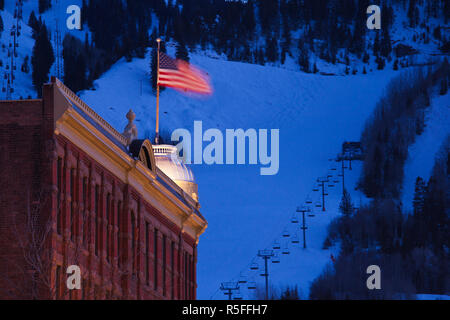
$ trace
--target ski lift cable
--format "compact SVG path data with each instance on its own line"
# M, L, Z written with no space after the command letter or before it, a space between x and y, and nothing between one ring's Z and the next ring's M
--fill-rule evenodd
M265 248L267 250L274 250L272 247L275 242L279 242L281 247L281 242L277 240L284 238L283 237L284 231L291 229L288 227L292 225L290 219L289 222L284 225L283 231L279 232L277 237L270 242ZM234 279L239 279L242 274L247 274L248 271L251 265L257 260L258 256L253 256L250 263L247 264L246 267L242 269L238 276L233 277L231 281L239 281ZM287 240L286 245L280 248L283 251L288 253L283 255L290 255L290 250L289 248L292 244L293 248L292 240ZM307 205L307 206L311 213L314 213L314 205L320 202L321 198L321 194L317 197L317 201L312 201L311 205ZM334 178L332 172L333 171L333 167L328 169L326 174L327 178ZM220 290L219 287L211 297L215 296ZM304 202L306 203L306 199L311 198L309 193L306 197ZM317 185L316 181L313 186L313 190ZM279 255L276 257L281 260ZM328 195L328 187L326 192ZM326 186L324 182L324 188ZM329 176L331 172L331 177ZM330 182L333 183L333 181Z

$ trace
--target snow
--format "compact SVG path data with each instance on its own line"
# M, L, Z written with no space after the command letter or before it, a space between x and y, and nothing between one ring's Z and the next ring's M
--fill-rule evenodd
M431 102L431 106L426 111L426 118L425 122L426 126L423 133L417 137L415 143L409 147L409 153L407 161L404 168L404 178L402 198L403 207L407 210L412 210L412 201L414 197L415 183L418 176L422 177L426 182L430 178L437 153L445 140L450 134L449 126L450 122L450 93L443 96L439 95L434 97Z
M388 64L384 71L376 71L373 63L366 68L369 74L361 75L362 65L355 62L359 74L346 76L325 76L300 73L293 58L288 57L285 65L280 67L263 66L224 61L224 57L212 52L199 52L191 55L191 62L209 73L215 90L210 98L194 99L169 89L162 92L160 103L160 122L163 130L171 131L179 127L192 130L194 120L203 120L203 131L209 128L228 129L280 129L280 172L274 176L260 176L259 165L191 165L199 187L201 211L210 224L199 241L198 272L198 299L219 299L225 296L218 290L220 283L236 279L241 273L263 285L263 278L247 268L259 249L270 248L274 239L279 239L283 246L281 233L287 226L291 234L295 230L298 234L301 244L290 247L291 255L281 257L281 264L269 264L270 281L275 288L298 283L302 298L307 298L311 281L320 274L326 264L331 262L330 255L337 254L338 248L322 249L327 225L338 214L338 206L341 194L341 184L329 189L329 195L326 199L327 212L317 212L315 217L307 217L307 249L301 249L302 239L299 227L290 223L291 216L310 194L314 203L319 197L311 190L318 176L325 176L331 164L329 160L339 152L343 141L358 141L363 125L383 93L385 85L398 73ZM127 125L126 113L131 107L135 112L140 137L148 137L153 132L155 123L155 97L151 92L149 76L150 51L144 59L134 59L128 64L123 58L94 83L95 90L84 91L79 96L120 132ZM407 176L429 176L436 151L448 130L448 95L433 99L425 131L410 149L411 160L404 169ZM30 29L26 24L31 10L37 11L37 1L24 1L24 19L17 66L19 71L24 57L31 54L34 43ZM54 32L55 17L61 17L62 33L69 32L83 40L86 31L70 31L65 28L65 9L72 4L81 5L81 0L59 0L59 4L42 15L48 26ZM395 25L398 30L393 38L434 55L433 42L428 46L410 42L409 38L414 30L404 30L404 15ZM346 170L346 185L357 207L365 199L354 189L362 165L354 161L352 171ZM31 84L31 75L18 71L14 98L36 94ZM1 12L5 26L0 41L7 45L9 41L9 30L13 22L14 1L6 1L5 10ZM318 59L319 70L343 74L343 65L331 66ZM411 197L411 181L405 181L405 197ZM0 57L5 64L5 51L1 50ZM174 47L168 45L169 54L174 55ZM253 296L243 289L244 298Z
M417 300L450 300L450 296L448 295L444 295L426 294L416 294Z
M32 68L31 63L32 50L35 41L31 38L32 32L31 28L27 25L29 17L33 10L38 20L40 15L41 16L52 36L52 42L55 52L54 33L57 22L61 33L61 42L68 33L84 41L87 30L69 30L66 26L66 20L69 15L66 12L67 7L71 5L77 5L81 7L83 0L58 0L52 2L52 7L41 15L38 12L38 2L34 0L29 0L23 2L23 17L20 23L22 29L20 37L18 37L19 48L17 50L19 56L14 60L17 68L15 73L16 79L14 83L14 92L11 97L14 99L27 98L30 96L35 99L37 95L32 83L31 72ZM16 22L13 16L15 5L15 1L5 1L5 10L0 12L4 23L4 30L1 34L0 43L6 47L0 49L0 58L3 62L3 67L0 67L0 73L2 81L2 87L6 87L5 79L3 78L8 60L7 53L7 49L11 38L10 33L11 28ZM20 70L25 56L29 56L30 73L24 73ZM50 71L52 75L56 74L56 62ZM0 99L4 99L7 95L1 91Z
M335 156L340 150L342 142L346 140L358 140L365 120L371 113L386 84L396 73L388 70L366 75L328 77L301 73L278 68L218 60L194 53L191 57L191 62L209 73L215 91L213 97L197 99L185 96L176 91L168 89L161 93L160 103L161 126L171 131L179 127L192 130L194 120L203 120L203 130L216 127L223 132L227 129L280 129L280 172L274 176L259 176L259 165L191 165L199 187L201 210L210 225L199 241L198 272L198 295L199 299L224 298L218 290L220 283L238 277L242 270L250 281L252 275L247 267L259 250L270 246L287 224L293 230L290 221L292 215L309 193L315 201L319 198L311 191L317 177L326 175L331 163L329 159ZM141 136L148 136L154 128L155 118L155 97L151 92L149 77L149 52L146 59L134 59L128 64L124 59L115 65L94 84L96 89L83 92L80 97L121 132L127 122L125 115L131 107L137 115L137 125ZM338 214L337 209L341 194L341 186L337 185L328 192L326 213L318 212L315 218L307 218L307 249L291 247L291 255L282 257L279 265L270 264L270 279L275 287L285 284L299 284L304 299L308 294L309 284L330 261L330 253L336 255L338 249L322 250L328 223ZM354 162L352 171L347 171L346 182L348 188L352 190L359 175L360 164ZM353 191L354 202L358 205L359 195ZM261 284L263 279L257 274L252 277ZM173 48L169 46L169 54L173 54Z
M36 93L32 85L31 76L31 63L32 49L34 45L34 41L31 37L31 29L23 21L21 24L21 34L18 38L19 47L17 49L18 56L15 60L16 69L14 73L15 77L14 87L15 91L12 95L13 98L17 98L21 97L26 98L29 96L35 97ZM6 88L6 81L4 77L5 72L11 72L5 68L10 63L10 58L8 58L8 51L10 40L12 44L10 32L12 27L16 22L13 15L15 3L11 1L6 1L4 11L0 11L4 25L4 31L1 32L0 41L1 46L0 53L0 58L4 65L0 69L0 75L2 84L2 88ZM30 71L28 74L21 72L21 66L26 55L29 55L29 63ZM6 93L0 91L0 99L5 99Z

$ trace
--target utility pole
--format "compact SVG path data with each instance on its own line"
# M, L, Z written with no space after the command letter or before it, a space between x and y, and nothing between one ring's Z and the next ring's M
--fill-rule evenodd
M309 212L310 209L305 207L298 207L296 211L302 213L302 225L300 229L302 230L303 234L303 248L306 249L306 231L307 229L305 221L305 212Z
M265 266L264 273L260 275L265 277L265 298L267 301L269 296L268 291L268 285L269 285L268 281L269 277L268 266L268 260L272 258L274 255L274 254L273 250L259 250L258 255L260 257L263 259L264 259L264 264Z
M239 290L239 286L237 282L222 282L221 285L220 290L224 292L224 295L228 296L228 300L232 300L232 295L234 290L235 291Z
M322 189L322 211L326 211L325 206L325 197L327 194L325 192L325 183L329 181L328 177L319 177L317 180L317 181L320 185Z

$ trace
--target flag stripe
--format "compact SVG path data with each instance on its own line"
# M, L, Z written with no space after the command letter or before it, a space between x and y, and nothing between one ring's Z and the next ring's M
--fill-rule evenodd
M193 82L191 81L187 81L183 78L179 77L169 77L171 78L160 77L159 84L162 85L170 85L171 82L183 83L187 86L193 87L197 87L201 89L208 90L209 87L207 85L200 83Z
M158 78L158 85L182 89L200 93L205 93L210 94L212 90L208 82L207 77L203 75L200 71L192 67L186 62L173 59L160 51L160 62Z

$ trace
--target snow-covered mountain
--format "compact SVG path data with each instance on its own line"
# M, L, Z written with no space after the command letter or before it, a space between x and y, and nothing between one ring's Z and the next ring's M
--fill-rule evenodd
M338 206L342 191L340 183L328 188L325 212L317 211L315 217L307 217L307 249L301 248L302 240L299 225L290 223L297 206L304 205L306 197L311 197L314 204L319 198L318 193L311 191L318 177L326 175L332 163L329 159L335 157L340 150L343 141L358 141L365 121L371 113L389 81L401 71L393 71L391 60L384 70L378 71L372 58L367 66L367 74L362 74L363 63L356 61L357 75L344 75L344 64L330 65L319 61L319 69L325 72L341 74L337 76L299 73L295 60L288 58L284 66L264 66L228 61L212 51L199 51L191 54L191 62L207 72L212 80L214 94L209 98L195 99L170 89L165 90L160 96L160 119L162 128L169 131L179 128L193 129L194 120L202 120L204 129L217 128L223 132L227 129L248 128L280 129L280 170L276 176L260 176L259 166L241 165L192 165L198 186L201 210L210 225L200 240L198 262L198 298L203 299L218 299L224 297L218 288L221 282L229 281L243 275L249 281L264 283L259 271L250 271L249 264L256 260L262 267L261 260L254 259L259 249L269 248L276 238L284 245L283 230L287 229L292 237L296 233L300 238L300 245L290 245L290 255L280 255L281 264L270 264L270 281L274 287L298 284L303 298L307 298L310 284L331 261L330 254L336 255L338 248L322 249L328 223L338 214ZM122 59L96 81L93 88L80 93L81 98L120 132L127 125L126 113L131 108L136 113L138 130L141 137L151 136L155 126L155 97L151 90L149 75L150 50L144 59L133 59L130 63ZM425 131L410 149L411 162L406 165L406 177L413 179L418 175L426 176L431 170L433 155L448 132L449 102L448 95L433 99ZM30 58L34 42L30 28L22 23L14 98L36 96L31 83L31 74L20 72L20 65L27 54ZM398 7L392 40L414 46L420 53L415 56L416 62L424 62L438 54L438 43L410 42L415 31L405 26L405 13ZM357 205L365 201L363 195L353 190L360 173L360 163L355 162L351 171L346 169L345 183ZM42 16L51 30L55 30L51 21L57 16L64 17L67 4L81 4L81 0L59 0L60 5L53 7ZM10 29L13 23L14 1L7 1L5 8L1 13L5 28L0 42L8 47ZM37 1L24 1L24 17L25 22L32 10L37 11ZM406 180L404 188L406 202L410 203L414 181ZM82 40L86 31L69 31ZM4 69L7 53L3 48L0 54ZM174 55L175 46L168 44L168 55ZM246 299L254 296L247 290L241 290ZM431 28L440 21L430 21Z
M280 172L274 176L259 176L259 166L241 165L192 165L199 187L201 209L210 224L199 244L198 271L198 296L204 299L224 297L217 290L222 282L238 277L242 272L248 280L263 281L258 273L250 272L249 265L258 251L272 245L273 240L278 239L284 244L280 235L287 226L293 236L294 227L299 237L299 226L290 224L292 216L308 195L316 202L319 196L312 189L317 177L326 175L331 163L329 159L335 157L345 140L358 140L364 121L371 113L386 84L397 73L390 70L365 75L332 77L306 74L282 69L213 59L201 54L193 54L190 61L209 73L215 91L213 97L197 100L169 89L160 94L161 127L171 130L181 127L192 130L194 120L202 120L204 130L211 128L225 129L252 128L280 129ZM136 112L139 133L144 136L154 130L156 101L147 79L148 59L135 59L130 63L122 60L94 84L96 89L83 92L80 96L120 131L127 122L125 115L130 107ZM307 297L309 284L330 261L330 254L335 253L336 249L322 250L327 225L338 213L338 205L341 194L341 184L329 189L325 213L319 211L314 218L307 218L307 249L303 250L297 245L291 248L292 255L282 256L280 265L271 265L271 282L277 287L288 284L299 284L303 297ZM346 173L346 187L354 186L359 175L360 165L354 162L353 170ZM353 197L356 203L364 197L355 191Z

